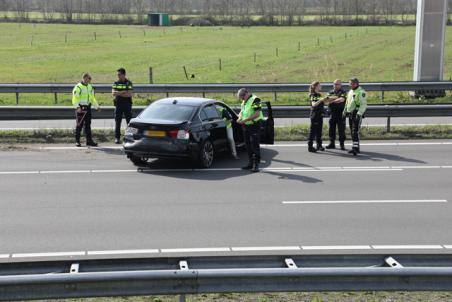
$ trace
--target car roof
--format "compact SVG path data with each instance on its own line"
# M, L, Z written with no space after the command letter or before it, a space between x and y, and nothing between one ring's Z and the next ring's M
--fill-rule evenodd
M170 98L161 99L153 103L173 104L175 100L176 102L177 100L177 104L189 106L199 107L200 106L205 105L216 102L218 102L212 99L201 98L191 97L168 97Z

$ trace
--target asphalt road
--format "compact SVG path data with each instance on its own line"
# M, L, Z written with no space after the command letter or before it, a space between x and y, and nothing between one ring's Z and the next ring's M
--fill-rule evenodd
M71 129L75 127L75 120L29 120L27 121L0 121L0 130L9 129L19 129L30 130L52 128L60 128ZM395 126L398 125L452 125L452 117L421 117L419 118L391 118L391 125ZM275 119L275 126L288 126L300 124L309 124L309 119L305 118L286 118L282 119ZM93 128L110 129L114 127L114 119L93 119L92 124ZM387 120L386 118L366 118L363 122L363 126L386 126ZM123 121L123 129L125 126L125 121ZM324 120L327 124L327 119Z
M59 146L43 147L38 146L0 151L0 262L31 259L176 255L183 254L312 253L378 253L403 252L452 253L452 186L452 141L416 141L399 144L392 142L367 142L362 145L363 155L352 157L338 150L316 154L307 153L305 144L280 143L276 146L265 146L263 150L263 171L257 175L239 170L246 155L242 153L240 162L221 157L210 170L193 170L189 163L174 161L153 161L146 169L136 170L118 148L80 149Z

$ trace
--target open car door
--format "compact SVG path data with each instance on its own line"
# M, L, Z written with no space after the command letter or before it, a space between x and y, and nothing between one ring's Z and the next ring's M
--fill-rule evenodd
M274 143L274 121L272 109L271 104L270 102L265 102L265 103L267 107L267 111L266 118L264 118L264 120L261 124L260 135L261 133L261 142L262 144L266 144L273 145Z

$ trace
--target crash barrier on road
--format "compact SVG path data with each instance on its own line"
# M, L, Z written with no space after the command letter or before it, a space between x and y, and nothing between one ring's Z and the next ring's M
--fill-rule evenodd
M374 117L387 118L387 131L390 131L391 121L391 117L429 117L452 116L452 104L446 104L444 105L370 105L366 113L366 117ZM75 119L73 108L68 106L0 106L0 120L48 120ZM272 108L274 118L309 118L310 106L276 106ZM114 117L114 107L110 106L108 107L102 107L101 111L97 112L93 112L93 118L98 119L109 119ZM132 111L135 117L146 107L140 106L136 106ZM233 108L238 112L240 108ZM263 112L266 114L266 107Z
M245 87L256 93L273 93L276 102L278 93L307 93L309 88L309 84L138 84L134 86L134 93L154 93L170 95L171 94L202 94L204 98L206 94L225 93L236 93L240 88ZM439 82L383 82L361 83L366 91L381 92L381 98L384 102L384 93L392 91L406 91L415 92L420 95L433 93L437 94L438 91L452 90L452 81L443 81ZM16 104L20 104L20 94L29 93L47 93L54 94L55 105L58 103L58 94L63 93L72 93L73 84L0 84L0 93L14 93L16 96ZM94 84L97 93L111 93L112 85L106 84ZM322 83L323 90L330 90L331 83ZM344 88L348 89L348 84L344 83Z
M42 299L111 296L129 296L163 294L175 295L215 293L322 291L452 291L452 255L405 255L388 256L376 255L308 255L286 256L228 256L161 258L138 259L78 260L0 264L0 301L32 299Z

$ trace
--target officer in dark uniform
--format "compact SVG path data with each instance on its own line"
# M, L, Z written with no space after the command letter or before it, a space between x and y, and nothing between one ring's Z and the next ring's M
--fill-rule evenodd
M118 81L113 84L112 91L112 95L114 96L115 114L115 143L120 145L121 127L121 123L124 115L125 118L128 125L132 117L132 105L133 89L133 85L131 81L126 78L126 71L123 67L117 70Z
M329 132L330 144L326 146L326 149L335 149L336 131L336 126L338 130L340 146L341 150L345 150L345 142L346 136L345 132L346 126L346 120L343 116L343 112L345 108L345 102L347 98L347 93L342 87L342 83L339 79L334 81L334 89L330 91L328 95L330 99L329 109L330 113L329 128Z
M322 134L324 111L324 103L329 101L329 97L323 98L320 92L321 88L320 82L316 81L311 83L310 88L309 100L311 104L311 108L310 117L311 122L309 135L308 142L308 151L311 152L323 151L325 150L322 144ZM316 142L316 148L313 147L314 139Z
M244 170L249 170L252 172L259 172L259 165L261 157L260 146L260 131L261 121L264 119L262 109L261 100L246 89L244 87L238 91L237 97L242 101L240 114L237 123L243 125L244 128L245 140L249 160L248 165L242 168Z

